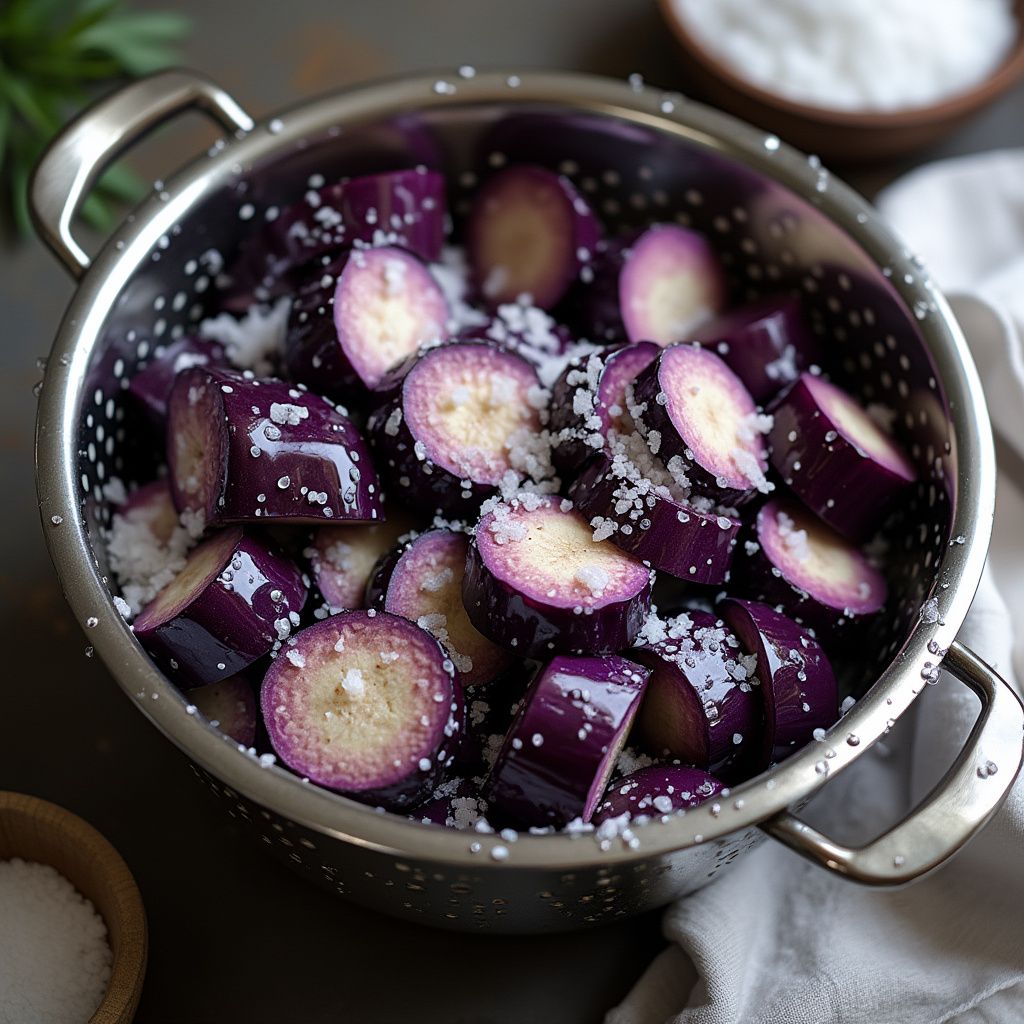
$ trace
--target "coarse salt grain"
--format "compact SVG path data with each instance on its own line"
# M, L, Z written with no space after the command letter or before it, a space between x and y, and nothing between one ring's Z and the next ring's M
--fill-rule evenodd
M104 922L91 903L75 890L71 883L51 866L14 859L0 862L0 1021L15 1023L44 1022L48 1024L82 1024L90 1019L102 1000L111 976L112 955Z

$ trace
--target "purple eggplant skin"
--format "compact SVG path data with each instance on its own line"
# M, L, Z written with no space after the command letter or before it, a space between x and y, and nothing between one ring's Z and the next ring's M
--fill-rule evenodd
M188 509L201 513L208 524L286 521L321 525L328 521L370 522L383 520L383 499L368 448L353 423L325 399L276 380L252 380L240 374L195 368L178 375L171 397L167 446L172 485L179 512ZM200 481L196 463L213 470Z
M723 789L722 782L710 774L698 768L676 765L655 764L635 771L616 780L606 791L602 800L595 811L592 819L595 825L627 815L629 820L657 818L683 810L691 810L718 795Z
M559 656L546 665L537 676L495 762L484 792L495 821L521 827L563 826L576 819L590 821L639 706L649 670L620 656L578 657Z
M236 305L244 301L244 306L287 293L300 275L296 273L322 257L361 245L396 244L428 262L439 259L445 236L446 199L444 175L422 167L356 177L308 191L303 199L285 208L276 218L250 237L231 271L233 281L231 302Z
M633 562L636 572L627 592L584 613L583 602L571 605L557 597L549 598L543 593L530 594L511 580L495 559L497 545L489 528L494 516L490 513L481 519L469 549L463 585L463 601L470 620L481 633L520 656L544 659L555 653L608 654L626 649L633 644L649 614L652 574L630 556L622 554L623 558ZM557 506L557 499L546 498L540 503L549 509ZM589 533L584 520L579 521Z
M462 803L474 808L478 814L482 803L476 788L468 779L450 779L440 785L441 795L435 795L409 812L409 817L415 821L425 824L454 828L458 828L458 805Z
M803 318L800 300L795 296L767 296L735 309L727 311L700 326L688 339L717 352L741 380L756 402L763 405L796 379L800 372L821 360L820 346Z
M673 224L653 224L637 234L601 243L593 263L593 280L580 289L579 305L583 335L596 343L651 341L662 347L685 340L705 321L723 308L726 296L725 280L715 253L704 236ZM689 280L693 307L682 322L676 310L671 325L658 322L666 319L659 310L649 308L646 301L652 276L661 273L676 279L678 286L674 291L683 293L688 284L678 279L685 275Z
M308 595L299 568L272 549L234 526L214 534L192 551L181 574L165 588L137 615L132 628L140 643L182 689L223 680L238 673L269 652L276 641L287 637Z
M226 367L228 363L224 348L219 342L194 335L187 335L172 342L150 360L147 365L132 376L128 384L128 392L155 424L162 429L167 417L169 397L177 374L194 366Z
M188 692L190 703L212 724L216 723L218 729L237 743L247 748L253 747L256 738L258 714L257 703L252 684L245 676L237 675L221 681L204 685Z
M884 575L856 548L792 499L778 498L765 503L759 510L752 525L752 540L745 541L743 556L734 560L734 593L780 607L787 615L814 631L824 645L831 650L841 648L855 636L859 626L882 610L887 600L887 585ZM780 511L788 515L797 531L808 533L811 553L820 546L827 550L831 576L825 579L820 573L808 577L797 552L789 551L785 542L775 538ZM845 579L836 575L837 565L845 570Z
M627 409L626 389L638 374L657 358L660 350L653 342L641 342L609 348L605 353L595 353L575 359L568 365L554 385L551 392L549 429L558 439L552 454L553 460L563 476L575 474L596 449L589 441L599 435L606 438L612 428L624 434L633 428Z
M408 620L382 612L356 610L329 617L297 633L285 655L278 657L268 670L261 687L261 710L273 749L282 763L312 782L373 806L402 811L421 802L433 792L452 762L464 721L464 700L451 663L433 637ZM356 715L349 705L354 701L386 704L386 713L375 715L378 730L366 730L368 710ZM361 686L357 691L350 687L353 669Z
M853 400L827 382L810 374L803 374L770 408L775 421L769 435L772 465L807 507L836 531L857 543L869 536L916 477L913 467L895 444L859 410L854 415L863 418L873 450L868 450L868 440L851 437L846 425L831 411L830 403L852 404Z
M517 661L495 679L482 688L468 688L465 693L466 707L466 724L455 753L455 767L468 778L481 779L489 772L500 747L522 705L524 698L541 667L539 662L532 661Z
M615 522L618 527L612 538L615 545L655 568L682 579L704 584L718 585L727 581L734 552L743 522L731 516L705 513L652 490L642 497L633 498L635 486L617 475L613 459L606 453L599 453L591 459L570 489L569 496L579 511L590 521L600 518ZM629 506L623 512L618 511L627 501ZM628 533L623 533L622 526L630 528Z
M716 609L734 631L747 651L757 656L757 670L764 713L764 726L760 763L761 769L780 762L811 740L814 730L829 728L838 719L838 687L830 662L821 647L808 632L786 616L766 604L727 597Z
M633 388L635 408L642 408L637 426L651 445L654 435L660 438L655 454L667 465L674 457L681 460L694 492L730 506L742 505L753 497L757 489L767 490L764 474L768 467L764 442L750 425L757 415L757 407L739 379L717 355L687 342L665 348L659 357L638 375ZM689 411L691 402L707 401L698 394L713 387L720 392L716 405L720 433L722 419L732 418L735 446L728 452L714 451L702 435L701 419ZM735 457L736 452L743 452L751 468L741 468ZM750 436L745 440L739 436L745 432Z
M521 294L529 294L535 306L548 310L558 303L590 259L603 230L588 204L567 178L539 166L519 164L507 167L490 176L475 193L466 228L467 250L476 292L493 305L516 301ZM510 256L521 264L511 267L505 262Z
M455 664L460 683L465 687L485 686L506 670L513 660L512 654L482 635L469 620L462 603L462 584L469 541L467 534L445 529L434 529L420 533L383 556L375 568L367 585L366 604L408 618L437 635L435 630L420 620L432 614L445 614L444 630L448 637L438 637Z
M350 250L325 268L317 266L300 289L291 309L285 344L285 366L290 379L305 384L318 393L353 406L363 405L391 367L415 352L421 345L439 341L444 335L449 312L446 298L428 270L416 257L396 247ZM388 319L386 307L382 314L379 303L403 303L403 312L414 320L405 337L387 340L384 352L374 348L386 343L372 334L380 329L380 319Z
M472 473L448 460L447 466L442 462L435 441L424 431L414 436L408 411L412 405L425 405L422 395L429 391L436 396L439 390L430 376L438 374L433 361L446 361L457 353L492 361L500 360L508 366L509 376L517 376L520 393L506 400L520 409L519 426L537 435L541 430L539 410L529 402L529 392L540 385L535 370L525 358L492 343L476 342L454 342L432 348L411 357L389 374L378 390L382 402L368 415L366 432L375 453L377 466L387 481L392 494L415 507L456 518L474 518L482 503L496 494L505 471L511 467L503 450L500 471L493 468L484 473Z
M645 749L659 756L669 755L716 774L743 765L761 736L760 698L755 694L757 679L750 679L740 661L742 650L732 630L716 615L695 610L673 621L688 621L690 628L629 652L630 657L652 670L636 725Z

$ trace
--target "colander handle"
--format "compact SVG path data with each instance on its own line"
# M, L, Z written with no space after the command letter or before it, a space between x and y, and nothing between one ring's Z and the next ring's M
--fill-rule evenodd
M1004 800L1024 760L1024 708L1014 690L988 665L962 644L954 642L945 657L942 666L974 691L982 701L982 711L956 761L927 797L900 823L864 847L850 848L836 843L789 812L782 812L763 823L768 833L803 856L835 872L862 883L883 887L907 883L945 862L985 825Z
M191 108L207 113L229 131L249 132L255 123L228 93L198 74L185 70L168 70L137 80L88 108L53 139L35 167L29 190L30 213L38 234L77 280L90 268L90 258L72 236L72 223L87 193L105 168L120 154L152 128Z

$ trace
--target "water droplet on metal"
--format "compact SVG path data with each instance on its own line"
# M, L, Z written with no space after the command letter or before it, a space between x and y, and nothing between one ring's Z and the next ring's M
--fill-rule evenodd
M820 775L824 775L828 773L829 767L826 761L822 760L815 763L815 772Z
M846 740L847 744L853 747L859 746L860 742L860 737L853 733L848 735Z
M979 778L986 779L997 773L998 769L997 765L989 759L988 761L978 767L977 774Z
M770 152L777 152L780 146L780 139L775 134L770 134L764 137L763 143L764 149Z

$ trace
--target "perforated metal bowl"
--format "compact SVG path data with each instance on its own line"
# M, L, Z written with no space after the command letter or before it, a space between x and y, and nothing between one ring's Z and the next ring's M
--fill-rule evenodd
M990 534L995 478L992 439L979 381L957 325L926 273L864 202L813 161L735 120L674 95L598 78L542 73L403 78L317 99L258 126L220 89L191 73L171 72L135 83L94 107L66 129L42 159L31 189L37 230L80 283L49 358L37 425L38 489L42 521L64 590L89 639L131 700L181 750L242 828L301 872L354 900L403 917L457 928L526 931L577 927L648 909L703 885L767 833L832 871L875 885L903 884L940 864L982 827L1003 799L1021 763L1024 711L1006 683L955 640L980 578ZM456 208L481 172L506 160L529 160L555 166L574 179L613 229L655 219L675 219L709 234L740 296L787 289L801 293L836 374L863 398L897 410L895 428L919 469L920 480L891 531L891 606L843 677L858 704L828 735L781 765L682 817L636 827L635 845L583 836L521 836L517 842L419 825L354 803L249 757L186 709L186 701L152 664L112 605L104 552L109 480L152 471L152 452L138 451L123 386L141 362L208 312L218 263L269 209L298 197L312 173L333 176L426 162L448 172ZM984 710L948 775L906 820L860 850L843 847L805 825L790 812L867 750L913 702L940 665L978 693ZM189 107L203 108L226 128L224 140L164 183L90 260L71 236L71 219L99 169L149 127ZM938 621L922 621L920 607L931 596L938 600ZM506 861L492 856L497 845L509 846Z

